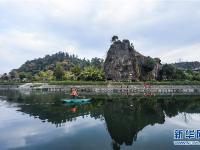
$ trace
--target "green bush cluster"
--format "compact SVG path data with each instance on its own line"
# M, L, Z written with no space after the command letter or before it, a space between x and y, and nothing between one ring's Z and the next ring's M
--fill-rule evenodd
M147 59L145 63L144 63L142 67L145 73L147 73L153 70L155 66L156 63L155 60L149 57L147 57Z
M94 81L104 81L105 79L104 73L102 69L100 69L90 66L91 67L86 67L82 70L77 66L76 66L69 71L65 71L59 64L55 71L47 70L49 71L42 71L37 74L34 78L34 80L38 81L45 80L50 81L55 80L59 81L66 80L76 81L77 80Z
M187 70L186 71L178 69L173 65L169 64L165 64L165 66L164 64L160 72L160 78L161 76L160 80L184 80L188 81L186 80L191 81L200 81L200 72L197 71Z

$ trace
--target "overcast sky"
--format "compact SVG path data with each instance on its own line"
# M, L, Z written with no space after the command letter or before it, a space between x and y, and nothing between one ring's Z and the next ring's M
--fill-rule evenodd
M77 55L82 58L102 57L105 58L106 52L109 48L110 42L112 35L118 35L120 39L129 39L134 45L137 51L145 55L153 57L160 57L163 63L170 62L176 62L180 59L183 61L200 61L200 0L0 0L0 73L7 72L14 68L17 68L27 60L29 60L62 51Z

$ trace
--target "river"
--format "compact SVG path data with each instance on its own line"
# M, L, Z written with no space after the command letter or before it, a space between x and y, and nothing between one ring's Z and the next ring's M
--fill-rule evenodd
M75 105L62 103L61 99L65 98L69 98L68 93L60 92L37 92L3 91L0 92L0 150L121 150L153 150L157 149L168 150L194 150L200 148L198 145L192 146L175 146L173 142L175 141L174 136L175 129L188 130L186 129L196 130L200 129L200 96L196 95L170 95L143 95L131 96L124 94L110 94L80 93L80 96L84 96L93 100L89 103ZM199 139L191 139L199 141Z

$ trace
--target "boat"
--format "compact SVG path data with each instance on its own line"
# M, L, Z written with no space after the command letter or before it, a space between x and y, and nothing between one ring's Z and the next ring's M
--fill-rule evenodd
M70 103L81 103L88 102L92 99L62 99L63 102Z

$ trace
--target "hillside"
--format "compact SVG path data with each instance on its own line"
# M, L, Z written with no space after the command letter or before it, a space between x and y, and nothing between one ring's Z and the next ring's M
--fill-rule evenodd
M40 71L55 70L56 65L57 63L61 63L61 64L64 68L64 70L69 71L70 69L71 68L77 65L78 65L82 68L90 65L90 61L88 60L83 59L79 59L78 57L74 55L70 55L67 53L62 52L58 52L58 53L51 55L46 55L45 57L41 58L33 59L35 60L26 61L20 68L16 69L15 70L15 71L20 72L29 72L33 75L39 73Z
M200 70L200 62L196 61L192 62L182 62L172 64L175 65L178 69L185 70Z
M46 55L46 56L42 58L38 58L33 60L27 61L17 69L13 69L9 74L10 74L11 78L31 78L36 75L43 76L42 74L46 73L47 75L46 76L50 75L51 73L51 75L56 73L56 69L60 68L62 71L63 72L68 72L74 71L73 73L79 72L84 70L84 68L91 67L98 68L96 69L101 69L103 65L103 59L95 57L90 60L83 58L85 59L78 58L78 57L74 55L70 55L67 53L62 52L58 52L58 53L51 55Z

